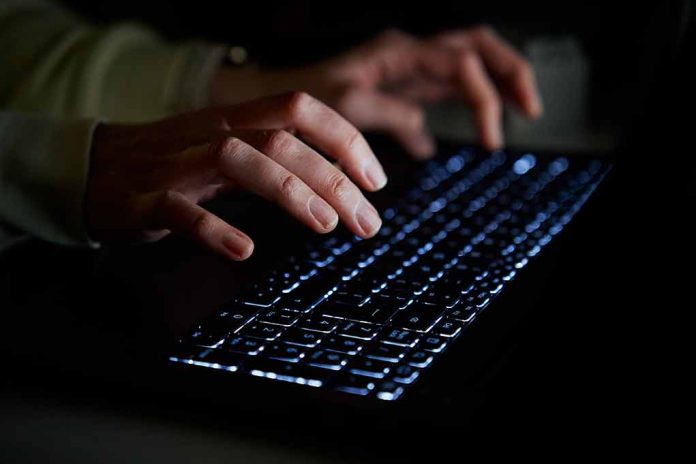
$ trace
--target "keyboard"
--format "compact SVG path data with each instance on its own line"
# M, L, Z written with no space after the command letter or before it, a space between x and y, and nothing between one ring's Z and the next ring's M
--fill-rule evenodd
M429 162L416 177L415 186L390 207L382 210L383 226L375 237L368 239L338 233L321 239L275 266L176 343L168 358L171 362L306 386L388 401L400 398L472 324L518 274L565 228L611 168L608 163L594 159L573 159L525 154L511 155L502 151L487 154L468 147L449 157Z

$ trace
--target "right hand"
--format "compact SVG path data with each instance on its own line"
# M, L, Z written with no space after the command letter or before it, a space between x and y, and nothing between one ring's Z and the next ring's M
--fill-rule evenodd
M236 106L203 110L144 125L119 126L101 125L95 133L90 174L85 205L90 234L94 240L157 240L172 232L188 237L233 260L245 260L253 251L253 242L247 235L198 205L222 191L237 189L250 191L278 204L317 233L326 233L334 229L340 219L354 233L364 238L374 236L381 226L379 215L357 186L372 192L381 188L387 183L384 171L365 139L357 129L329 107L305 93L293 93L249 102ZM317 147L338 163L347 175L306 144L303 139Z

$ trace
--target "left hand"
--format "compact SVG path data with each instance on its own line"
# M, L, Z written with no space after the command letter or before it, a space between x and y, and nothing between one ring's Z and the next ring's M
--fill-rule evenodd
M542 108L532 68L522 56L488 27L482 26L469 29L448 32L423 40L398 31L388 31L376 38L344 54L309 67L278 71L222 69L213 82L212 104L226 104L260 96L298 90L309 92L329 104L360 129L385 131L395 137L408 152L418 159L433 155L434 144L425 127L422 104L457 97L472 107L479 137L484 148L492 150L503 146L502 121L502 103L506 99L529 117L535 118L541 116Z

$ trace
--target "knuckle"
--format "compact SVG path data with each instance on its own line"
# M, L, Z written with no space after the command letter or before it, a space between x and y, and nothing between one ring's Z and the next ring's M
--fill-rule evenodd
M286 174L281 180L279 188L279 192L282 198L286 199L290 199L294 198L301 187L301 183L300 179L296 176L292 174Z
M262 150L268 154L273 154L282 152L289 149L293 142L293 136L288 132L284 130L274 130L266 132Z
M210 149L214 157L216 157L220 161L228 159L238 154L245 144L242 140L236 137L228 136L230 137L225 137L215 144L211 145Z
M351 183L347 177L339 171L330 176L328 179L329 192L330 191L332 196L340 200L344 199L349 196L353 189Z
M211 237L213 233L215 227L215 223L211 216L207 214L203 213L196 217L192 225L192 232L195 237L201 240L205 240Z
M163 190L159 195L158 203L161 208L165 208L174 204L181 199L182 195L174 190Z
M294 120L302 116L306 112L307 108L315 99L307 93L302 91L295 91L287 94L287 109L290 119Z
M353 128L352 128L350 132L346 138L344 145L347 150L351 150L361 138L361 134L357 129Z

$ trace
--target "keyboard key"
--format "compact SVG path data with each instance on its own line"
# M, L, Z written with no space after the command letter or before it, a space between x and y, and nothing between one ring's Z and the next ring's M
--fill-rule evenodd
M379 399L389 401L396 400L403 395L404 390L403 386L395 382L391 381L386 381L379 385L376 390L376 395Z
M387 286L388 290L386 291L394 290L398 292L402 292L414 295L420 294L421 291L428 286L428 282L424 281L414 280L401 278L397 278L389 282Z
M359 358L353 359L348 368L351 373L372 378L382 378L391 370L391 364L380 361L361 357Z
M216 365L216 366L211 365L210 367L221 369L236 371L246 357L237 353L233 353L223 350L215 349L213 350L208 350L202 353L196 358L199 361Z
M238 297L237 301L242 304L257 307L269 307L280 299L280 289L267 289L260 287L255 288L251 288L242 292Z
M401 360L405 354L405 348L397 346L380 343L376 343L369 346L364 349L362 355L372 359L374 359L391 363L395 363Z
M258 310L258 308L239 305L232 308L226 308L218 312L212 319L210 323L216 326L223 327L227 331L231 333L235 333L238 329L251 320Z
M368 303L364 306L358 307L351 305L343 305L329 302L318 309L323 314L332 317L359 322L364 322L374 324L383 324L387 322L397 310L389 309L383 307L379 307L372 303Z
M289 295L290 301L288 306L306 312L312 309L321 302L337 288L337 276L328 275L324 276L320 275L305 282L296 289Z
M292 326L298 320L298 313L296 312L283 309L276 310L264 310L259 313L256 320L269 324L278 325L286 327Z
M405 364L399 366L392 370L392 378L395 382L403 384L411 384L417 379L420 374L420 370L409 365Z
M433 356L432 354L422 350L417 350L412 352L407 356L407 360L408 364L414 367L421 368L427 367L431 364L433 360Z
M393 294L380 294L372 297L371 304L376 307L384 308L390 310L396 310L403 309L410 305L413 301L413 295Z
M374 325L366 324L355 322L348 322L339 328L338 332L341 336L365 340L369 340L373 339L381 327Z
M430 352L437 353L441 352L447 345L447 339L437 336L428 336L423 339L419 345L420 349Z
M214 347L223 343L226 337L227 333L226 331L219 328L211 329L200 328L193 331L181 340L184 343L190 344L203 347Z
M443 287L444 286L438 286L438 287L425 292L418 298L418 302L437 306L441 307L452 308L459 302L461 295L459 291L452 293L452 289Z
M337 291L331 296L331 301L341 304L359 306L364 304L371 295L371 293L356 293L352 291Z
M464 325L463 323L452 319L448 319L441 322L434 328L433 332L447 338L452 338L458 335L461 331Z
M347 363L346 355L337 352L320 349L307 355L307 363L313 366L333 370L339 370Z
M336 390L361 396L365 396L375 389L375 385L374 380L368 377L352 374L346 372L333 379L334 383L334 387Z
M245 336L271 341L279 337L283 329L281 326L279 326L260 322L258 323L250 323L240 330L239 334Z
M313 316L308 318L303 319L298 322L297 326L302 329L324 333L331 333L337 326L339 322L335 319L318 316Z
M423 333L428 332L443 316L444 308L437 306L429 305L421 303L415 303L408 308L397 312L391 323L394 327L415 331Z
M284 342L307 347L314 347L318 345L323 335L321 333L303 330L294 327L289 329L284 333L283 340Z
M356 339L337 336L331 336L323 341L321 344L322 348L327 350L334 351L350 355L356 355L363 347L363 342Z
M304 354L304 349L298 346L284 343L275 343L266 347L263 352L264 357L283 361L295 363L300 361Z
M244 370L257 377L262 377L316 387L324 386L330 371L302 364L287 363L280 361L265 359L249 358L243 365Z
M447 318L453 319L462 322L468 322L472 320L476 313L474 310L473 306L465 306L461 305L452 309L446 313Z
M408 347L413 347L417 343L420 338L419 334L405 330L397 328L389 329L382 335L381 342L392 345Z
M224 348L230 351L256 357L264 347L264 343L259 340L252 339L239 336L235 336L225 343Z

